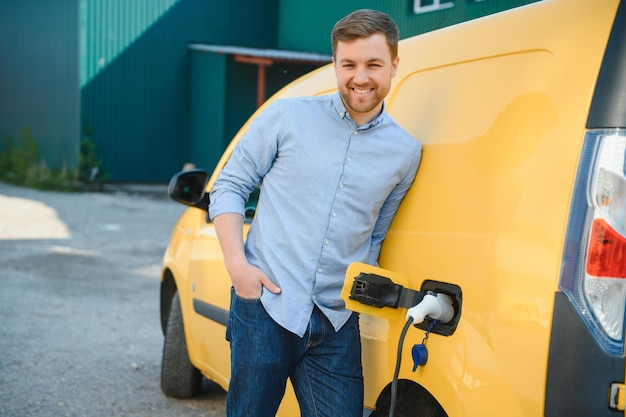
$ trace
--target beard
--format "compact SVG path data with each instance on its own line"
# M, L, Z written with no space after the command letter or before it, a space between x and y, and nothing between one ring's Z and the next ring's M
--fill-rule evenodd
M354 92L351 88L345 87L340 90L340 95L345 105L351 112L358 113L368 113L376 109L380 104L384 98L378 89L374 89L373 92L363 97Z

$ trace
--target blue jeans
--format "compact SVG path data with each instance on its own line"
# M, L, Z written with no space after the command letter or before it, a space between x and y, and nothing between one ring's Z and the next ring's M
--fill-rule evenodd
M227 417L274 417L285 392L287 379L290 378L299 404L302 417L363 417L363 384L358 314L354 313L338 333L318 308L314 309L306 333L302 338L286 330L272 320L263 307L260 301L240 298L232 291L227 335L231 349L231 377L226 404Z

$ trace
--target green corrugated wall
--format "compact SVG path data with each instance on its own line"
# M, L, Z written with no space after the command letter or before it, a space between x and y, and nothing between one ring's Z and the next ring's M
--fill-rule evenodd
M190 123L198 124L190 115L191 94L189 44L194 42L265 47L274 46L276 37L276 14L275 1L237 0L228 2L213 0L81 0L82 43L81 50L81 121L83 130L90 130L111 181L151 182L165 182L187 162L192 162L193 154L202 145L190 140ZM208 141L215 125L202 126ZM193 135L205 134L194 131Z
M83 87L137 39L153 25L173 6L181 0L80 0L80 69L81 87Z

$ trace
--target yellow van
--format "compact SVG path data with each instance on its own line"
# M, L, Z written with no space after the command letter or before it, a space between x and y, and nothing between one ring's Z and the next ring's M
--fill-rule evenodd
M348 308L360 312L365 385L364 415L387 416L392 402L397 416L506 417L616 417L626 410L624 327L626 291L626 3L618 0L546 0L401 41L399 71L386 101L390 115L423 144L423 157L416 181L402 204L383 245L378 268L356 264L347 269L343 295ZM183 398L197 394L203 376L229 389L229 346L224 337L231 288L213 226L207 219L207 192L248 124L234 138L211 176L200 170L181 172L172 179L169 192L173 199L190 206L176 224L162 264L161 317L165 338L161 387L166 395ZM337 89L333 69L329 65L292 83L272 98L327 94ZM413 327L407 320L407 307L442 293L452 302L453 316L438 320L431 311ZM300 415L291 390L278 411L281 417ZM252 196L249 213L252 220L255 204Z

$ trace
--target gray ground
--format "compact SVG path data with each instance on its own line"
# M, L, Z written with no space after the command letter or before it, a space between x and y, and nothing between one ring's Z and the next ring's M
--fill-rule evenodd
M65 193L36 191L0 183L0 416L196 416L215 417L224 415L225 393L214 384L206 382L203 394L195 400L176 400L165 397L160 390L160 364L163 339L159 319L159 267L171 230L183 207L165 197L165 187L127 187L123 190L95 193Z

